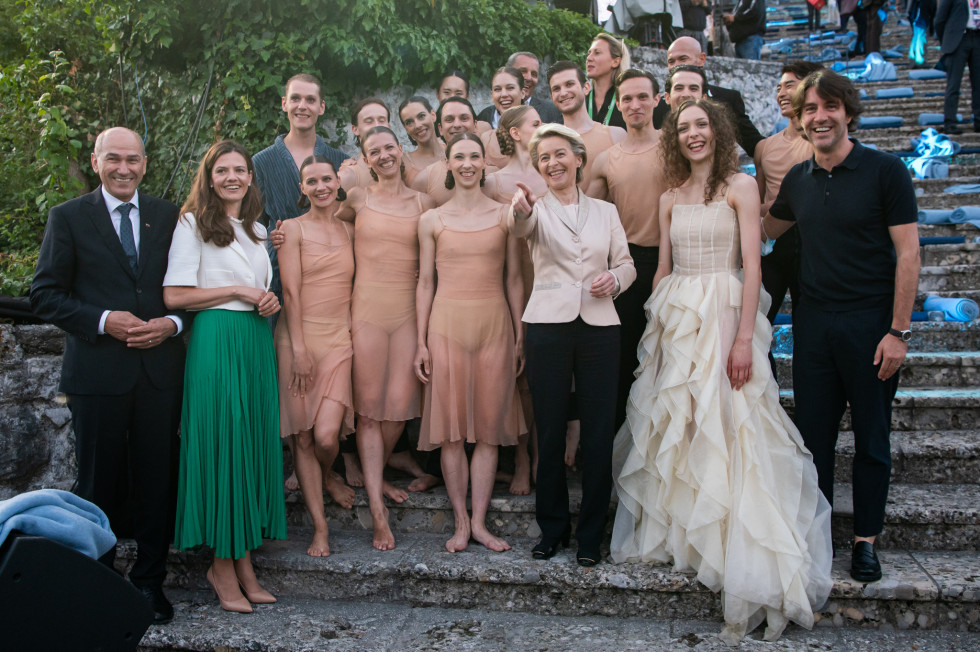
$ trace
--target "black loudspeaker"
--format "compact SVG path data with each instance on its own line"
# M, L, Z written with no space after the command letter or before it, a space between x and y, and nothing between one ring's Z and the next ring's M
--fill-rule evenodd
M152 608L136 588L100 562L49 539L15 533L8 537L0 551L0 647L7 652L52 650L83 651L135 650L153 617Z

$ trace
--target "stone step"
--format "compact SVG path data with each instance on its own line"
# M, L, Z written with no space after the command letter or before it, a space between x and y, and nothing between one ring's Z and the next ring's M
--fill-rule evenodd
M370 531L331 531L331 557L314 559L305 554L311 531L291 527L288 540L268 542L252 554L254 569L265 587L288 601L297 599L405 603L416 606L477 609L545 615L638 617L646 619L707 620L720 630L721 607L719 598L699 583L693 573L674 571L669 565L601 563L585 570L574 563L574 545L546 561L533 560L529 552L535 538L511 538L512 551L493 553L474 543L464 552L447 553L444 534L401 534L395 550L382 552L372 549ZM884 579L870 584L859 583L848 577L850 550L838 552L832 571L834 585L828 602L818 610L820 628L847 625L908 629L938 629L976 632L980 626L980 556L975 552L881 551ZM206 592L205 571L211 560L208 551L171 552L167 587ZM327 621L311 632L315 640L339 638L347 628ZM180 609L194 619L219 612L215 597L195 610ZM236 624L249 618L227 615L220 619L224 626L210 630L234 634ZM121 567L133 557L134 547L130 541L120 546ZM180 649L181 638L176 637L165 643ZM379 618L373 627L387 627L391 621ZM260 614L282 607L259 606Z
M913 430L929 431L938 430L971 430L980 429L980 387L958 388L910 388L900 387L893 402L891 427L892 431ZM792 416L794 401L792 390L780 390L780 399L785 410ZM845 413L840 427L843 431L851 429L849 409Z
M920 270L918 289L920 293L945 292L958 292L966 290L975 290L980 288L980 265L970 264L922 266Z
M900 371L901 386L918 387L936 387L951 388L976 387L980 386L980 352L975 351L959 352L924 352L912 351L908 355ZM776 361L777 377L781 388L792 389L792 356L786 352L774 356Z
M893 484L886 509L885 531L879 543L884 548L904 548L934 550L980 549L980 488L975 477L972 484ZM388 500L389 521L396 538L408 533L452 534L454 526L452 507L444 487L440 486L426 492L411 494L401 505ZM515 496L508 493L505 485L498 483L489 507L487 520L492 531L505 538L541 536L535 518L535 495ZM326 497L325 511L332 528L370 531L372 526L366 493L358 488L353 509L346 510ZM850 485L842 481L835 486L834 541L839 546L846 544L853 531L853 512ZM293 492L287 496L287 512L290 526L312 526L299 494ZM570 511L575 520L581 501L581 483L574 477L569 481ZM935 461L923 465L922 474L930 478L943 475ZM846 476L844 469L850 462L844 458L836 471ZM963 455L969 455L975 446L965 447ZM610 529L615 502L610 507ZM968 462L976 467L977 461L972 457ZM847 449L843 442L840 447L846 453Z
M964 244L940 245L927 245L921 248L921 265L926 266L971 265L980 265L980 243L969 242Z
M913 337L909 345L909 352L923 352L976 351L980 350L980 319L972 322L912 322ZM792 325L778 325L773 328L772 352L775 354L792 352Z
M929 224L918 224L918 232L921 237L952 237L961 236L966 238L968 242L972 242L976 237L980 236L980 231L971 224L941 224L937 225ZM927 208L920 203L919 208ZM946 195L949 197L957 197L954 195Z
M892 484L889 489L883 532L876 538L876 546L885 549L913 549L942 551L965 550L980 550L980 484ZM832 527L835 546L843 546L853 534L853 506L851 485L839 482L835 487L835 496Z
M896 486L900 483L909 484L980 484L980 431L951 431L938 431L893 432L891 436L892 464L891 480ZM854 452L854 436L852 432L842 432L838 441L836 452L835 478L837 482L845 484L851 481Z
M450 609L439 606L415 607L408 603L368 598L321 600L302 596L280 595L276 605L255 605L255 613L245 616L221 611L213 594L204 591L168 590L177 614L171 624L151 627L140 642L140 650L178 650L207 652L241 650L313 652L325 649L398 652L425 650L506 650L514 652L549 650L585 650L607 652L623 650L697 650L701 652L730 652L730 648L717 638L721 620L653 619L624 614L620 617L592 615L588 618L493 610L495 605L476 605L471 609ZM867 625L876 623L858 608L837 606L826 611L827 616L811 631L790 624L777 644L761 641L761 631L749 635L738 648L746 652L777 650L785 652L896 650L964 650L980 648L980 633L936 630L895 631L889 627L841 630L843 624ZM918 614L910 610L912 628ZM868 609L868 615L876 617L878 612Z

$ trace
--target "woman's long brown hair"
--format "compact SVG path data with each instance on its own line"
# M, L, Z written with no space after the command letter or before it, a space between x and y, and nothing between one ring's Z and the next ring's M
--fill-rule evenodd
M242 221L244 231L253 242L257 243L261 241L254 229L255 224L262 215L264 206L263 198L254 180L254 169L251 157L242 145L232 140L222 140L209 148L196 172L190 193L180 210L181 216L189 212L195 216L198 230L204 242L210 242L219 247L229 246L234 239L234 230L223 202L211 186L211 175L216 162L223 154L238 153L245 159L248 171L253 174L253 183L249 186L243 199L239 217Z
M685 109L695 106L705 111L714 134L715 148L711 171L705 186L705 204L709 203L732 175L738 171L737 147L734 124L730 111L727 106L706 98L685 101L677 110L670 113L663 123L660 145L660 155L668 188L674 189L680 186L690 177L691 171L690 161L683 156L678 133L678 118Z

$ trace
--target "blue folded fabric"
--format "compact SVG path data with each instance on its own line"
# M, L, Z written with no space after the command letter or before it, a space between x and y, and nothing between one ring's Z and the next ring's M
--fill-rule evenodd
M889 81L893 81L897 80L897 72L894 64L890 62L886 62L880 53L872 52L865 57L864 64L864 70L856 77L855 81L864 82Z
M903 118L899 116L861 116L859 122L859 128L862 129L888 128L901 127L903 124Z
M875 93L875 99L908 98L914 97L914 89L911 87L893 87L891 88L878 89Z
M980 184L960 184L951 186L944 189L944 193L953 194L973 194L980 193Z
M927 156L923 156L913 160L907 164L909 168L918 179L945 179L949 177L949 164L944 156L935 158Z
M969 223L980 229L980 206L964 206L954 209L950 217L950 221L953 223Z
M909 71L909 80L925 80L946 79L946 74L945 72L933 69L916 69Z
M870 96L865 89L861 88L860 90L859 88L859 99L863 100L867 100L870 99Z
M783 325L792 324L792 315L785 313L777 313L777 315L775 316L773 324L776 325Z
M894 47L887 50L882 51L882 55L887 59L901 59L905 57L905 53L897 47Z
M919 236L919 246L956 244L964 244L967 239L963 236L935 236L927 237Z
M116 544L116 538L111 529L107 517L97 506L69 492L51 489L46 489L21 494L5 501L0 501L0 545L14 529L29 535L40 536L60 543L96 560L110 550Z
M958 298L930 296L925 299L924 306L927 311L942 311L945 315L947 320L967 322L975 320L980 314L980 307L974 300L963 298Z
M911 322L922 322L929 321L928 316L928 312L922 311L913 311L911 314Z
M930 127L922 131L919 137L910 139L911 144L918 156L941 156L948 157L956 154L960 152L962 148L960 144L950 139L946 134L942 134Z
M918 121L919 126L938 125L944 124L944 113L924 112L919 114ZM956 117L956 122L963 122L963 115L958 113Z
M918 224L950 224L953 209L919 209L917 220Z

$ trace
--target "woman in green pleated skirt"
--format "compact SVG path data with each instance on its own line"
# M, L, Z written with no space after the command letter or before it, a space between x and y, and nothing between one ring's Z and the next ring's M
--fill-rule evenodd
M181 441L175 545L182 550L208 545L215 556L206 576L226 611L251 612L251 603L272 603L277 599L259 585L251 564L250 551L260 547L264 538L286 538L276 362L271 334L266 317L279 311L279 301L268 289L272 271L265 245L266 229L256 221L262 212L262 200L257 188L251 187L253 169L250 155L237 143L223 140L211 147L203 159L173 235L163 296L168 307L198 311L191 332L186 365L181 425Z

